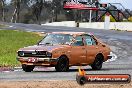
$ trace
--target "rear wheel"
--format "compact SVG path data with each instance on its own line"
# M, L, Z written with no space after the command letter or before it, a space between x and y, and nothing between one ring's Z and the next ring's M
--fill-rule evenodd
M63 56L61 57L60 57L58 61L56 66L55 67L56 71L60 72L64 72L69 70L69 62L67 58Z
M100 70L102 68L103 60L103 56L101 55L97 55L94 62L91 66L93 70Z
M23 71L28 72L34 71L33 70L35 66L31 65L22 64L22 67Z

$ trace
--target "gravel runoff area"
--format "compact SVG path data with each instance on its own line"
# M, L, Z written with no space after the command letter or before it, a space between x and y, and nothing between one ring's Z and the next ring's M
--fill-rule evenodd
M111 84L113 83L109 84L86 84L82 86L76 83L78 82L74 81L59 81L54 80L50 81L4 81L0 82L0 88L132 88L132 83L124 84Z

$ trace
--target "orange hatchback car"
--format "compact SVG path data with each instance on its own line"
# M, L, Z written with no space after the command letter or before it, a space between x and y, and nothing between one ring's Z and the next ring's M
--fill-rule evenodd
M93 35L89 33L81 32L53 32L51 33L47 33L45 37L36 45L23 48L19 49L17 53L18 53L17 60L21 62L22 66L22 69L26 72L32 72L36 65L37 66L42 66L55 67L56 71L62 72L67 71L68 71L70 66L82 66L89 65L91 66L93 70L100 70L102 67L103 62L107 60L113 58L110 55L111 50L110 50L109 46L105 44L100 41Z

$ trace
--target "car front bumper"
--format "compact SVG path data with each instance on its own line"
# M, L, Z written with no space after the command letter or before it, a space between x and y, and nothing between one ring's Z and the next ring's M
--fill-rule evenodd
M30 62L34 63L41 62L57 62L59 60L56 58L44 58L32 57L17 57L16 59L21 62ZM29 59L31 59L33 58L35 60L29 61Z

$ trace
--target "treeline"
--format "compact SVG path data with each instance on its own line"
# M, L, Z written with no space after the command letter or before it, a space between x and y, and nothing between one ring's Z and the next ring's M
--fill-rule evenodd
M63 7L63 1L65 0L10 0L10 3L9 0L0 0L0 21L4 22L21 23L35 23L39 24L48 22L59 21L69 20L71 21L75 20L76 21L83 21L88 22L89 20L89 10L64 10ZM94 10L92 13L92 21L95 21L96 16L96 12ZM118 14L116 13L112 13L116 16ZM103 12L100 12L100 14L103 14ZM123 16L122 18L119 20L123 20ZM92 0L94 2L97 0ZM114 7L110 7L108 8L112 8ZM102 21L104 20L99 20ZM123 13L125 13L124 11Z
M7 22L20 23L18 22L27 23L38 23L38 24L47 22L58 21L67 20L71 19L69 20L74 20L74 12L70 12L63 10L63 0L12 0L9 2L8 2L9 0L0 0L0 21Z

